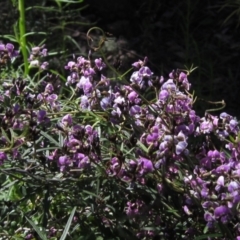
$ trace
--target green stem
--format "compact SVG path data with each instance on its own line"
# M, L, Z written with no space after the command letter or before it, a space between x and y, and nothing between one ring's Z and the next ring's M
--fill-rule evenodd
M26 77L28 74L28 57L26 39L25 33L26 35L25 22L25 15L24 0L19 0L18 2L18 6L20 15L19 20L19 25L20 39L19 37L21 50L23 56L24 64L24 76Z

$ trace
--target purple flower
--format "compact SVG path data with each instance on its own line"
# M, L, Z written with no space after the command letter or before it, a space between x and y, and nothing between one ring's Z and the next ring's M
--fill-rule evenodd
M212 207L212 202L208 201L202 203L202 207L205 209L208 209Z
M40 47L39 46L35 47L32 48L32 55L36 56L34 57L41 56L47 56L47 50L45 47L44 49L44 45Z
M67 70L71 70L75 67L76 63L73 61L69 61L67 65L68 66L65 66L66 71Z
M67 77L67 79L66 86L71 85L75 83L79 80L79 76L77 72L72 72L70 76Z
M38 122L42 123L42 122L46 123L50 121L50 120L47 116L47 114L45 110L39 110L37 114L37 116Z
M53 85L49 83L48 83L45 88L45 93L51 94L52 92L53 94L54 89Z
M190 110L189 115L190 120L194 123L200 122L198 121L201 119L197 116L194 110Z
M52 227L49 229L48 238L50 238L56 235L57 231L58 230L53 227Z
M58 166L60 167L60 171L64 171L69 164L70 164L70 160L68 156L64 155L66 156L60 156L58 160Z
M133 72L131 76L130 81L138 85L140 85L140 84L142 80L138 73L138 71L134 71L136 72Z
M6 159L7 161L7 157L5 153L4 152L0 152L0 165L2 165L3 164Z
M20 107L19 104L15 104L13 108L13 110L14 114L18 113L20 111Z
M77 151L82 144L81 141L71 136L67 141L66 139L66 144L69 149L73 152Z
M28 233L30 234L27 234L25 238L26 240L30 240L34 239L34 235L32 233Z
M138 69L142 67L144 64L145 63L141 60L137 60L139 61L133 63L132 66Z
M213 215L209 212L205 212L204 217L205 221L210 222L214 221L215 220Z
M89 156L87 156L84 154L80 153L76 153L74 158L76 159L77 164L78 168L83 169L85 169L89 167L90 165L90 161L88 157Z
M179 82L183 82L185 78L186 79L187 78L187 74L183 72L182 71L179 75Z
M24 126L22 121L21 121L18 119L16 119L13 124L12 126L14 130L15 129L22 130Z
M159 95L159 99L161 103L165 104L167 101L169 96L169 92L166 90L164 89L160 91Z
M141 200L137 200L134 202L127 201L129 202L127 202L127 206L125 210L126 213L128 217L135 217L139 215L140 215L143 210L145 205L143 201Z
M58 149L54 150L48 157L48 159L52 161L57 159L58 155Z
M179 74L179 80L178 78L179 82L181 82L183 87L187 90L189 90L191 85L189 83L187 78L187 74L186 74L182 72Z
M201 124L200 127L200 131L203 133L209 133L213 131L213 126L212 122L208 120L204 120Z
M240 177L240 169L235 169L237 170L232 171L232 174L236 177Z
M212 162L216 162L216 160L220 159L220 155L219 151L216 150L212 151L211 150L207 152L209 153L207 154L210 159L211 157L212 161Z
M7 45L1 44L0 45L0 52L4 52L7 51L8 56L11 58L15 57L19 55L19 51L14 50L14 45L10 43L5 44Z
M227 120L228 120L232 117L230 115L224 112L220 114L220 119Z
M177 155L180 155L185 149L186 151L186 148L188 145L186 141L186 137L183 133L181 130L175 138L175 143L177 140L177 143L175 149Z
M84 85L90 82L90 79L88 77L82 76L80 79L78 85L77 83L77 87L80 89L83 89Z
M217 184L220 186L224 186L224 176L220 176L217 181Z
M40 67L41 70L46 70L49 64L49 63L45 61L45 62L42 63Z
M236 194L232 194L233 196L233 202L232 203L236 206L238 203L239 205L240 199L240 195L238 191L233 192Z
M103 62L101 58L97 59L95 59L95 64L98 70L100 71L104 68L106 67L105 63Z
M147 135L146 139L146 143L149 145L157 141L159 137L159 134L157 133L153 133L155 132L152 133L148 135Z
M116 116L119 117L121 116L122 112L119 107L114 106L114 107L111 113L115 118ZM117 121L116 117L114 121Z
M184 79L182 83L184 87L188 92L189 90L191 86L191 85L188 81L187 79Z
M231 181L228 186L228 189L229 193L230 193L234 192L234 191L239 189L239 184L235 181Z
M88 67L90 68L86 68L83 72L83 74L85 77L89 77L89 78L93 76L95 74L96 74L94 70L95 69Z
M70 127L72 124L72 116L69 114L66 115L62 118L61 123L65 126Z
M118 174L120 170L121 166L120 165L119 159L117 157L113 157L110 162L109 164L109 168L107 170L107 174L112 175L110 176L114 176Z
M43 48L41 53L42 55L42 56L46 57L47 55L47 49L45 48Z
M176 86L172 79L170 79L162 85L161 90L174 91L176 91Z
M108 87L110 84L110 79L108 79L108 78L101 74L101 78L100 82L106 86Z
M83 89L85 95L87 95L91 93L93 89L93 86L91 82L89 77L82 76L80 79L79 83L77 83L77 87L80 89Z
M233 120L230 120L229 125L231 131L234 132L234 130L237 128L238 124L238 123L235 119L231 119Z
M224 186L224 178L225 177L221 176L217 179L217 184L215 188L215 189L218 193Z
M183 206L183 208L184 212L188 215L191 215L192 214L188 207L189 206L184 205L186 206Z
M90 63L90 62L83 57L81 56L77 58L78 67L85 67L83 66L88 67Z
M209 195L209 189L204 186L201 191L201 195L203 199L206 199Z
M181 141L177 143L176 148L176 154L179 155L185 150L188 144L186 143L188 142L182 141Z
M139 69L139 74L140 76L146 78L144 77L149 78L153 75L153 71L152 73L151 71L148 67L144 66Z
M8 43L7 45L6 43L6 48L8 52L10 58L11 57L12 58L18 56L19 55L19 51L15 50L14 51L14 46L12 44Z
M46 100L51 106L58 98L58 95L54 94L52 94L50 95L46 98Z
M138 118L141 112L141 107L137 105L135 105L131 107L129 111L130 116L135 116L133 117Z
M173 142L173 136L171 135L165 135L162 142L161 142L159 146L160 154L166 153L169 149Z
M132 103L134 103L137 98L138 98L138 95L135 91L131 91L128 95L128 100Z
M0 51L5 51L5 45L4 44L0 44Z
M217 174L221 175L219 174L225 174L229 172L231 168L229 165L230 164L225 164L218 166L215 170Z
M101 102L100 100L100 105L103 110L106 110L111 107L113 99L113 95L110 96L102 98Z
M133 160L130 160L129 163L128 170L131 172L135 172L135 171L137 167L137 162Z
M115 105L116 104L117 104L121 105L125 103L125 98L122 96L117 96L117 93L114 100Z
M229 210L227 206L222 206L224 205L217 207L216 207L214 211L214 215L216 219L220 219L222 223L226 223L228 220Z
M140 175L143 175L148 173L153 172L154 168L153 167L152 161L143 157L140 157L138 160L138 171Z
M83 95L82 97L81 95L81 99L80 108L81 108L85 110L90 110L91 105L90 104L88 97L88 96Z
M50 94L52 95L47 96L46 100L50 105L53 110L58 111L60 110L60 105L58 101L57 102L58 96L59 95L54 94Z
M159 183L158 185L157 183L157 190L159 194L162 194L163 190L163 185Z

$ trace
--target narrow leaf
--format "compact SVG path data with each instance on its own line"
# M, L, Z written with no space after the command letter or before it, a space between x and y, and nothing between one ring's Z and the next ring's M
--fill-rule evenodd
M58 142L53 138L45 132L41 131L41 135L42 135L46 138L52 143L53 143L57 146L59 146L59 142Z
M31 220L27 217L25 215L25 217L30 224L37 233L42 240L47 240L47 237L45 232L41 231L39 227Z
M61 240L65 240L69 231L69 229L71 225L72 220L74 216L76 209L76 207L74 207L68 220L62 235L60 239Z

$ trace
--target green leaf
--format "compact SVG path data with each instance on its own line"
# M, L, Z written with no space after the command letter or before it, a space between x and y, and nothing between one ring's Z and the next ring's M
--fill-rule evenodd
M209 230L207 226L206 225L203 231L204 234L208 232L208 230Z
M53 138L45 132L41 131L41 135L42 135L46 138L52 143L53 143L57 146L59 146L59 142L58 142Z
M101 198L99 196L91 192L86 190L82 190L83 192L89 194L87 195L93 196L97 198Z
M15 180L5 185L3 183L3 187L0 189L1 191L1 192L6 189L10 187L19 181L18 179L16 180Z
M25 215L25 217L30 224L37 233L42 240L47 240L47 237L45 232L41 231L39 227L31 220L27 217Z
M65 227L62 235L60 239L61 240L65 240L67 236L69 229L71 225L72 220L74 216L76 209L76 207L74 207L69 218Z
M148 153L148 150L144 144L142 144L138 139L137 145L146 153Z

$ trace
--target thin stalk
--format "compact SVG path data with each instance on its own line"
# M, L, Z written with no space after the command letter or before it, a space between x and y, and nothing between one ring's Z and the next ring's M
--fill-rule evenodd
M25 20L25 15L24 0L20 0L18 1L19 15L20 13L19 20L19 28L20 36L19 40L21 51L23 56L24 66L24 76L26 77L28 74L28 56L27 49L26 38L25 33L26 35Z

